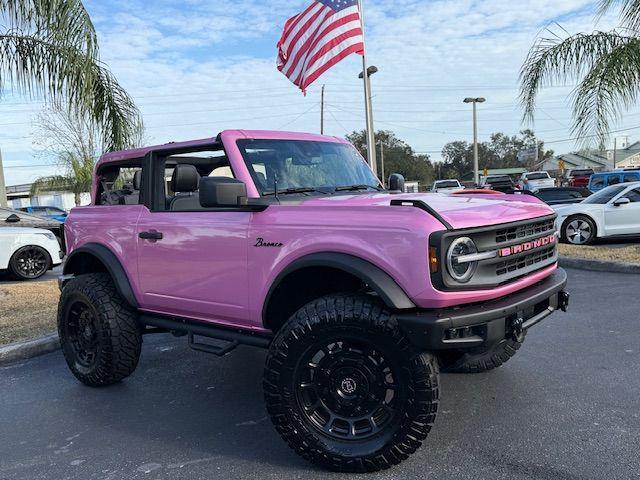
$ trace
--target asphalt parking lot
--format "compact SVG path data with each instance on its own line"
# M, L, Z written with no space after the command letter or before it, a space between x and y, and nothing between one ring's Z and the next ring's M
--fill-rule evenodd
M62 275L62 266L60 265L50 270L37 280L30 280L31 282L36 281L46 281L57 280L58 276ZM4 284L21 283L21 281L17 280L13 277L6 271L0 271L0 285Z
M59 352L0 369L0 480L73 479L207 479L356 478L351 476L324 472L296 457L277 436L266 415L262 400L261 379L264 352L244 347L221 359L188 350L185 340L159 334L146 339L140 366L133 376L118 386L97 390L81 386L68 372ZM443 375L441 408L434 429L421 450L410 460L391 470L357 478L396 479L640 479L640 335L637 294L638 276L570 270L571 313L554 315L530 332L524 347L507 365L491 373L476 375Z

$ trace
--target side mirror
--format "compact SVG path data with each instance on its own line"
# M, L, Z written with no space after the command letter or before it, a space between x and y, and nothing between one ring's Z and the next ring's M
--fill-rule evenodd
M614 202L614 206L617 207L619 207L625 205L632 203L631 202L629 198L620 198Z
M205 208L228 207L234 207L247 205L247 192L246 185L242 182L233 178L223 177L202 177L199 182L199 197L200 205Z
M395 173L389 176L388 182L390 191L396 191L405 192L405 179L401 174Z
M6 218L5 222L10 223L16 223L20 221L21 220L19 216L15 214L11 214Z

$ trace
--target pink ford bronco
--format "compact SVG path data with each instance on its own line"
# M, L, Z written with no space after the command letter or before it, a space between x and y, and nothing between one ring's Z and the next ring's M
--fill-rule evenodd
M568 304L565 272L557 267L556 234L553 211L533 197L506 195L403 194L401 176L393 175L386 191L353 146L341 139L309 134L228 130L213 138L105 154L96 166L91 205L73 209L65 224L68 255L62 278L58 325L64 355L71 371L83 383L95 387L113 384L132 374L138 362L144 333L164 332L187 336L191 348L223 356L241 344L268 349L264 371L265 404L275 427L291 448L308 460L338 471L372 471L398 464L418 449L434 424L439 400L439 371L478 373L501 366L519 350L529 328Z

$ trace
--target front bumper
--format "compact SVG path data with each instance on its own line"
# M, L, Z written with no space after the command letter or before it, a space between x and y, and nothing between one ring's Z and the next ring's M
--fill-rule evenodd
M524 331L538 323L558 309L566 311L569 301L569 294L564 291L567 281L566 272L559 267L553 274L533 286L504 297L479 304L453 308L415 311L410 313L398 313L396 318L400 327L414 345L425 350L464 349L494 344L508 337L521 338Z

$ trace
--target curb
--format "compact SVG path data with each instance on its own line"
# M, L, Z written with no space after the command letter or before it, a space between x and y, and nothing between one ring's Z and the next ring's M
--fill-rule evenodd
M13 343L5 346L0 347L0 366L52 352L60 348L57 332L46 336L31 340Z
M560 256L558 262L560 267L593 271L632 274L640 274L640 265L620 262L603 261Z

